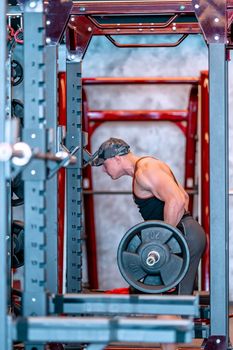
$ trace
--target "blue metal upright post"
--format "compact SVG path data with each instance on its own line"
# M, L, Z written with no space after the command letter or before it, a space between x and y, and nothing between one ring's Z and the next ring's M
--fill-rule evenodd
M46 196L48 204L52 200L52 205L49 206L49 215L47 215L47 287L50 293L58 293L58 195L57 197L58 189L58 178L56 173L52 178L47 181L46 186ZM57 93L58 89L57 76L57 45L46 46L46 59L45 57L46 65L45 67L46 71L46 107L47 127L49 130L49 140L48 145L49 151L54 154L58 151L57 138Z
M82 161L83 157L82 144L82 127L81 104L82 99L81 86L81 61L67 61L66 69L67 73L67 124L66 147L72 152L73 149L78 146L80 147L76 155L78 160L76 164L67 168L66 173L67 184L66 185L66 200L67 206L66 208L67 222L67 293L76 293L81 291L82 267L82 254L81 241L82 219Z
M0 329L1 349L6 350L10 349L10 345L8 339L9 335L8 322L8 277L8 268L7 263L8 259L7 254L7 237L9 237L9 227L8 216L9 204L8 197L9 189L7 179L9 176L9 162L0 162L0 191L1 195L0 218L0 294ZM0 129L0 142L7 142L6 135L6 121L7 117L6 104L6 96L7 84L11 83L6 81L6 63L7 59L6 44L6 1L4 0L0 2L0 40L1 44L0 57Z
M211 241L210 250L211 275L210 284L211 333L213 336L217 335L225 336L228 341L229 327L228 317L229 283L229 203L228 194L229 190L228 179L229 175L228 164L228 157L229 153L228 148L228 74L226 58L226 47L224 43L211 44L209 46L209 83L210 105L210 237Z
M25 231L24 250L25 254L23 306L23 313L24 317L41 315L46 315L47 310L46 295L46 217L47 213L46 198L46 162L43 160L32 160L23 173L24 182L25 212ZM24 120L23 139L33 150L38 149L43 153L47 152L46 139L45 98L45 17L43 0L38 0L30 1L26 0L24 7L24 115ZM27 350L35 349L40 350L45 349L43 344L38 345L28 344L26 346ZM48 208L54 204L50 203Z

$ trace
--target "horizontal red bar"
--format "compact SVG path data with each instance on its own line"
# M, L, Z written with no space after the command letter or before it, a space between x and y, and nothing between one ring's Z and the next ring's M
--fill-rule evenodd
M71 14L83 14L81 15L90 14L141 14L139 15L148 14L171 13L175 12L190 13L194 13L192 1L182 1L184 0L176 1L177 0L169 1L152 1L148 0L140 1L100 1L96 0L94 1L81 1L74 3Z
M134 85L139 84L189 84L198 84L199 82L199 78L193 77L170 77L166 78L160 77L142 77L138 78L130 77L98 77L96 78L84 78L82 79L83 85L119 85L130 84Z
M95 110L97 111L92 110L87 113L88 118L89 122L122 121L156 121L154 120L161 121L167 121L178 122L187 121L188 110L169 110L165 111L155 110Z
M105 35L103 36L109 35L113 36L132 35L146 35L154 37L154 35L169 35L190 34L200 34L202 33L200 27L198 23L177 23L174 31L172 24L165 28L156 28L152 26L150 27L152 28L143 29L143 31L140 27L137 29L126 29L117 27L117 24L115 29L103 29L93 28L93 35Z

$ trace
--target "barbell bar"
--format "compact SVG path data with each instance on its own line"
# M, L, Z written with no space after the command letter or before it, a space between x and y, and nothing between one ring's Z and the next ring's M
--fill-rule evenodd
M77 158L69 153L65 151L60 151L55 154L49 152L47 153L43 153L35 151L32 151L29 145L23 142L18 142L13 145L6 143L0 143L0 161L8 161L11 159L13 164L19 166L24 166L29 163L30 159L38 159L50 161L59 162L64 161L67 157L67 162L62 166L66 166L70 164L76 164Z

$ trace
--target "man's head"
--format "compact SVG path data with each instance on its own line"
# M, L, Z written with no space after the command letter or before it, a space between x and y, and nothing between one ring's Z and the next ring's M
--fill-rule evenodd
M92 165L97 166L102 166L102 170L106 173L113 179L117 179L124 175L125 175L125 164L126 158L129 152L130 146L124 141L120 139L114 138L110 138L102 144L98 150L93 156Z
M113 158L117 156L127 155L130 151L130 147L126 142L121 139L115 138L111 138L102 143L102 144L94 155L93 157L92 164L94 166L99 166L103 165L104 161L110 158Z

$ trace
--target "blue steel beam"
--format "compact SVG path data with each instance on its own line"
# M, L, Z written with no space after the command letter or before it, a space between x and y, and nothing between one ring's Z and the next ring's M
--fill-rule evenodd
M68 166L66 170L66 213L67 223L66 227L67 245L67 278L66 291L69 293L77 293L81 291L82 287L81 283L82 279L82 245L81 241L82 223L82 158L83 160L82 149L83 139L82 132L82 115L81 111L82 105L82 97L81 62L77 62L74 60L67 60L66 68L67 86L67 123L66 146L71 152L79 145L79 149L75 155L77 156L77 164Z
M1 196L0 219L0 295L0 328L1 348L4 350L10 350L11 346L9 339L8 316L7 304L8 300L7 292L9 287L7 285L9 276L8 277L7 256L7 235L9 238L9 228L8 219L9 203L8 199L9 187L7 180L7 174L9 177L9 164L4 162L0 162L0 190ZM6 97L7 85L11 83L6 81L7 76L6 73L6 63L7 59L6 44L6 0L0 2L0 40L1 44L0 57L0 129L0 142L8 142L5 135L7 114L6 109Z
M32 160L23 173L24 185L24 211L25 225L24 256L25 260L24 271L23 312L24 317L35 315L44 315L47 313L46 296L45 292L46 284L46 215L49 215L49 209L51 205L46 206L46 163L42 160ZM23 140L33 149L38 149L43 153L47 152L46 137L45 100L45 30L44 26L45 20L44 8L42 0L29 1L25 0L24 3L24 117ZM26 344L25 349L30 350L34 349L43 350L44 344L30 345Z
M101 318L87 317L30 317L28 318L19 318L14 322L13 329L13 337L15 341L25 341L34 343L39 341L44 342L66 342L89 343L101 344L113 342L130 343L140 342L147 343L178 343L192 342L193 327L193 323L191 319L181 320L165 320L138 318L109 318L105 317Z
M58 293L58 238L57 234L58 230L58 198L57 194L58 190L58 178L57 173L46 182L46 196L48 204L53 198L53 204L49 208L49 215L47 215L47 286L49 293ZM57 57L57 45L50 45L46 47L45 69L46 73L46 105L47 127L50 132L50 141L48 145L49 151L54 154L58 151L57 136L58 119L57 112L57 92L58 88L57 83L57 74L58 70Z
M50 300L50 314L62 314L60 313L69 314L79 314L112 315L135 314L154 315L158 314L183 315L194 317L199 317L199 300L198 296L169 296L165 295L161 296L141 295L122 295L88 294L77 295L73 294L66 294L64 295L59 295L53 296Z
M228 75L226 57L226 49L225 44L209 44L209 83L210 105L210 264L211 268L210 289L211 334L212 335L220 335L225 336L228 340L229 324L228 320L229 280L229 201L228 196L229 188L228 179L229 175L228 162L228 88Z

